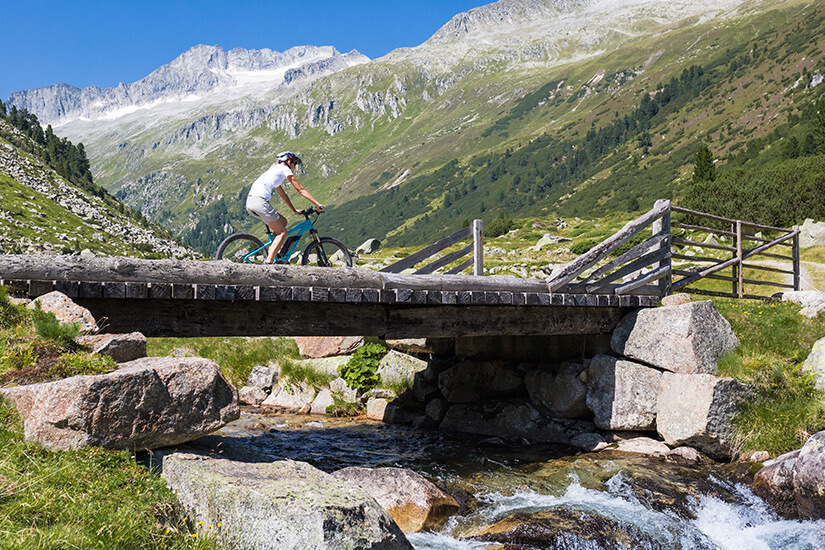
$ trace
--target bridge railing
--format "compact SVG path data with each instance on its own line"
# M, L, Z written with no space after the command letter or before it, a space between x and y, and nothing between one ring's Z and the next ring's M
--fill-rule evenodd
M660 297L677 290L707 295L741 298L764 298L768 296L746 292L746 284L798 290L800 281L799 244L799 229L780 228L716 216L671 205L669 200L656 201L653 209L625 225L621 230L569 263L556 269L547 280L550 292L614 294L640 294ZM697 287L697 283L709 280L731 282L731 292ZM745 277L745 269L769 274L775 278L790 279L790 283ZM768 260L760 264L745 261L757 257ZM712 235L713 239L695 240L695 235ZM670 215L674 212L683 215L673 223ZM776 247L784 247L784 253L768 252ZM653 231L651 236L642 238L648 226ZM674 269L673 259L684 262Z
M687 268L673 268L673 275L678 278L673 283L673 290L683 289L688 292L705 295L758 299L769 297L758 293L757 288L770 288L799 290L800 280L799 228L781 228L726 218L673 206L672 211L683 215L681 220L673 223L674 233L672 243L675 248L672 257L691 266ZM696 287L699 280L726 281L730 283L730 291Z
M652 210L633 220L616 233L569 263L556 269L546 281L551 292L591 293L624 295L637 294L662 296L669 293L671 284L670 243L670 200L658 200ZM652 227L652 236L634 244L648 227ZM630 246L629 250L621 251L622 245ZM612 254L619 254L610 260Z
M452 267L445 273L450 274L458 274L472 266L474 275L483 275L483 227L482 220L476 219L472 224L450 235L423 249L381 269L380 272L393 273L400 273L405 270L412 268L424 262L448 248L462 241L472 239L471 243L463 248L440 257L415 270L414 274L430 274L441 268L455 263L468 255L472 254L471 258Z

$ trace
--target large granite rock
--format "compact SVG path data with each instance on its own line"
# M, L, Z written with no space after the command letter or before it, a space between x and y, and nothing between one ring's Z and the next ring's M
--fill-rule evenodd
M390 350L381 360L378 366L377 373L381 380L385 383L406 385L412 387L416 374L427 369L427 362L394 350Z
M77 339L78 343L89 347L91 352L111 357L115 362L123 363L146 357L146 338L141 332L134 332L127 334L103 334L85 335L81 336Z
M593 416L586 403L587 393L586 374L587 368L583 363L565 362L554 372L538 369L528 372L525 377L525 386L533 404L543 407L547 410L548 415L554 418L587 419Z
M460 507L457 501L420 475L412 471L400 468L390 467L378 468L350 467L334 472L332 476L343 481L351 482L359 487L372 497L386 510L403 532L408 533L426 530L433 531L442 525L448 517L458 512Z
M259 365L252 368L247 380L247 386L260 389L269 392L277 384L280 374L278 369L268 366Z
M799 245L801 248L805 248L813 246L825 246L825 222L816 222L812 219L806 219L800 229Z
M803 364L802 369L807 372L814 374L816 377L815 385L818 390L825 391L825 338L816 341L811 351L806 360Z
M53 291L39 297L26 306L33 310L39 307L44 311L54 313L58 320L63 323L70 324L79 324L82 332L85 334L93 334L98 332L99 328L94 318L89 310L76 304L66 295L58 291Z
M259 405L265 409L269 409L293 411L298 412L309 412L312 404L316 396L316 392L315 388L304 382L293 383L283 378L272 390L271 394Z
M29 385L0 390L0 394L14 403L23 421L26 440L39 442L47 447L64 450L95 446L111 449L147 450L181 443L195 439L218 429L240 416L237 392L223 376L217 364L207 359L162 357L141 359L126 363L112 373L92 376L79 376L47 383Z
M731 459L733 447L732 432L732 420L745 400L751 395L752 388L731 378L719 378L709 374L688 375L671 373L663 373L657 401L657 430L667 444L671 446L687 445L696 448L714 459L721 460Z
M730 325L715 309L711 301L700 301L680 305L655 308L641 309L633 312L620 321L613 333L611 344L613 351L628 358L666 370L684 374L702 373L715 374L717 361L726 353L735 349L740 345Z
M343 336L345 337L296 337L295 340L300 352L301 356L311 358L319 358L351 354L356 349L364 344L364 337Z
M811 317L815 317L820 312L825 310L825 292L818 290L802 290L798 291L786 291L781 294L782 301L795 303L801 306L803 309L801 313L807 311L811 312Z
M594 421L599 428L610 430L654 430L657 413L657 398L661 373L655 369L633 362L599 354L590 361L587 377L587 394L586 403L595 416Z
M524 388L522 375L508 364L500 361L492 362L486 362L471 360L465 360L439 374L438 379L438 387L445 398L452 403L465 403L477 401L486 398L497 398L520 395Z
M797 512L794 493L793 479L794 467L800 452L798 449L764 463L762 468L754 475L753 488L754 492L766 501L779 513L784 517L797 517Z
M225 548L243 548L247 550L306 550L339 549L407 550L412 548L403 533L384 510L358 487L341 481L305 463L292 461L282 461L269 463L237 462L195 454L174 453L163 458L163 475L190 519L205 534L212 534Z
M809 438L798 454L794 467L793 484L797 509L801 516L810 519L825 519L825 431L814 434Z

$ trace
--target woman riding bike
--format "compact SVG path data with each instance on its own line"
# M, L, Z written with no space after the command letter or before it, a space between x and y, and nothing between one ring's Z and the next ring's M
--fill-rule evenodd
M297 215L299 211L295 208L282 186L284 181L290 182L297 192L315 205L318 211L323 211L324 207L304 188L298 182L294 174L296 167L302 163L301 158L289 151L285 151L276 155L276 162L253 183L246 201L246 208L249 213L264 222L275 236L269 248L265 263L272 264L287 236L287 219L273 208L271 202L272 192L276 191L285 204ZM279 259L277 263L288 263L287 259Z

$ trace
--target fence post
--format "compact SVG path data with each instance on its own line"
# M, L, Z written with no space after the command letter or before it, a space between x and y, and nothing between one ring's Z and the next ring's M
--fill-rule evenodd
M667 234L667 239L660 246L660 248L667 248L671 247L671 211L669 207L663 217L653 222L652 227L652 234L654 237L660 234ZM653 269L657 269L666 266L668 267L668 275L658 281L660 296L664 297L670 293L672 284L672 273L670 272L671 262L670 255L667 258L659 262Z
M796 291L800 290L801 267L800 264L800 246L799 233L793 237L793 280L794 290ZM793 230L796 231L800 228L794 225Z
M744 295L743 270L744 272L743 259L742 232L742 224L741 220L736 220L736 253L737 263L734 264L736 272L736 281L733 283L737 286L735 292L737 297L741 299Z
M484 276L483 257L483 221L480 219L475 219L473 222L474 265L473 270L473 274L477 276Z

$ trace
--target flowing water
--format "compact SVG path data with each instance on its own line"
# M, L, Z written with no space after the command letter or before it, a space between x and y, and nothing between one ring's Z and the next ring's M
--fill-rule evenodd
M568 447L536 446L525 448L488 445L480 438L415 429L357 419L331 419L294 415L246 415L218 433L226 447L242 448L270 458L305 461L329 473L347 466L395 466L411 469L431 479L456 497L462 505L462 513L449 519L438 532L407 535L416 550L554 548L592 550L620 548L649 549L800 550L825 548L825 521L791 521L781 519L739 479L742 471L728 465L703 469L689 468L654 460L601 453L572 455ZM489 528L507 523L509 528Z

